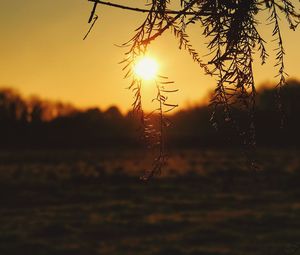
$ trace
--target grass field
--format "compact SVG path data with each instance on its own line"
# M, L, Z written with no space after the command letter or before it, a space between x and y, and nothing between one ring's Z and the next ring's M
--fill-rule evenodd
M249 171L240 153L236 151L225 152L214 150L184 150L171 152L169 163L162 175L147 183L140 182L139 177L150 164L150 158L144 152L115 150L117 151L77 151L17 151L0 153L0 255L91 255L95 254L112 255L177 255L250 254L285 255L300 254L297 248L300 242L300 150L261 150L257 153L261 168L257 173Z

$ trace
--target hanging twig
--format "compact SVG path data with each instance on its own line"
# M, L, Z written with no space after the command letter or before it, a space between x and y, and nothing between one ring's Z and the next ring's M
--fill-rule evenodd
M88 23L92 23L91 22L95 14L96 8L98 3L96 2L94 2L94 5L89 18Z
M98 18L98 17L96 14L93 19L94 20L90 27L88 31L84 37L83 40L85 40L91 31L96 22Z
M184 15L186 11L190 9L198 0L194 0L190 2L182 11L178 12L176 16L172 18L167 20L167 24L163 27L157 32L153 35L149 37L145 40L144 39L141 43L145 44L149 44L149 43L157 38L157 37L161 35L172 25L183 15ZM195 16L195 13L194 14Z

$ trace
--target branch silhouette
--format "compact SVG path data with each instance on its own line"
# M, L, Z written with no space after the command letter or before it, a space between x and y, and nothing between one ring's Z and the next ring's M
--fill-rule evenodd
M266 21L267 25L272 25L272 36L277 45L275 49L275 55L278 83L277 88L280 96L281 87L285 86L287 74L285 70L283 40L280 27L280 18L284 15L290 29L295 30L300 23L300 15L298 6L295 6L298 1L284 0L180 0L181 10L170 10L172 1L161 0L149 1L149 9L140 8L117 4L100 0L87 0L95 3L135 12L147 13L143 21L137 28L133 37L121 46L130 48L125 54L125 59L120 63L124 64L125 78L132 78L130 87L134 94L133 108L143 112L140 91L141 84L136 81L132 67L138 57L145 55L150 43L168 30L172 32L179 41L179 49L185 49L206 74L216 77L215 93L211 100L213 111L211 122L214 127L236 130L236 136L241 138L241 144L245 149L247 155L254 154L256 143L255 119L256 99L257 94L253 67L256 51L260 54L261 65L265 63L269 54L265 46L264 31L257 27L262 23L257 20L258 14L269 10L269 16ZM190 42L189 35L186 29L189 25L197 23L203 30L201 35L207 39L207 52L202 59L198 51L194 49ZM236 120L240 118L241 114L247 121L240 123ZM220 114L223 118L224 124L216 116Z
M126 10L138 12L147 13L152 12L152 10L150 9L146 9L133 7L117 4L115 3L98 0L89 0L87 1L92 2L104 5L109 6ZM168 14L179 14L190 15L194 15L198 13L196 12L181 11L171 10L166 10L165 13Z

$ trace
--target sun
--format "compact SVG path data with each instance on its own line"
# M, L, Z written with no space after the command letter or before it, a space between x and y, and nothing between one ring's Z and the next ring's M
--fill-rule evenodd
M157 75L158 68L158 64L156 60L150 57L142 57L142 58L137 61L137 62L134 66L134 73L141 79L145 80L149 80L154 79Z

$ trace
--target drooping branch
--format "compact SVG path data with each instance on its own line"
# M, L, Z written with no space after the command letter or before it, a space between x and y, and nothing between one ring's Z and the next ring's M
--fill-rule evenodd
M123 69L126 73L125 77L132 79L130 87L134 93L134 101L133 108L143 116L141 104L139 87L132 68L137 57L145 54L150 43L168 30L171 30L179 41L179 48L186 49L195 62L208 74L216 77L217 86L210 104L215 108L211 120L214 126L217 126L216 110L220 109L225 121L232 128L236 130L236 135L240 136L246 150L251 153L255 147L255 108L256 86L254 81L253 64L255 52L260 52L261 65L266 62L268 55L265 45L264 34L259 32L257 28L259 23L256 19L257 15L266 10L270 11L269 20L274 26L273 36L278 45L275 50L276 64L280 80L277 86L279 90L285 85L284 52L282 36L279 25L280 15L284 14L290 28L294 31L300 23L300 13L293 4L291 0L181 0L181 10L169 10L172 0L153 0L148 2L149 9L127 6L100 0L87 0L96 4L100 4L130 11L138 12L147 14L141 25L135 31L135 35L128 41L121 46L130 48L125 54L126 58L122 61L124 65ZM159 152L152 170L148 172L147 179L153 175L158 174L165 161L163 145L162 129L154 131L143 117L142 121L146 135L160 145ZM207 61L199 57L199 52L192 47L186 28L189 24L199 23L203 30L202 35L209 40L207 46L208 52L205 56ZM171 107L168 111L177 105L166 104L161 93L165 89L160 89L158 98L163 105ZM160 122L161 126L163 122L163 110L159 107ZM157 139L152 139L153 134Z
M145 13L154 12L149 9L146 9L133 7L117 4L115 3L98 0L89 0L87 1L92 2L100 4L117 8L132 11ZM181 14L188 15L195 15L198 13L196 12L186 11L182 10L176 11L178 10L165 10L165 14L172 14L179 15L177 14L183 15Z

